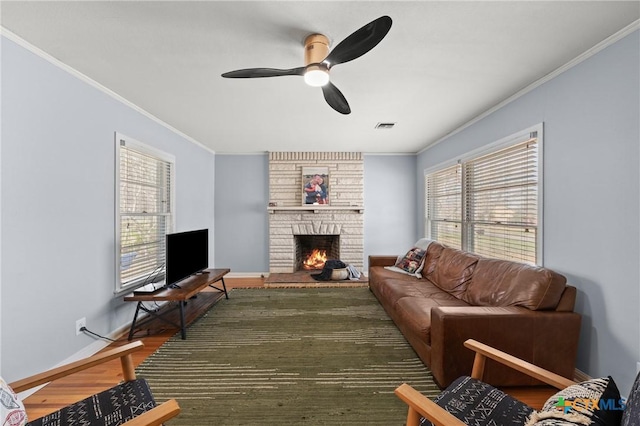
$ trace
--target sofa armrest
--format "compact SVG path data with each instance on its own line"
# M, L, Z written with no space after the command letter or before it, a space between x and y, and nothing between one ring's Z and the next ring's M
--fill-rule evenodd
M475 307L439 307L431 309L431 370L438 385L445 387L458 377L469 374L472 369L474 354L463 346L466 339L474 339L567 378L573 378L576 358L581 318L579 314L572 312L542 311L533 311L520 307ZM499 365L494 361L488 360L483 380L495 386L526 386L539 385L542 383L521 373Z
M577 289L573 286L567 285L564 290L558 303L555 310L558 311L569 312L573 312L575 307L575 302L577 293Z
M396 263L398 256L396 255L371 255L368 257L369 261L369 267L378 266L392 266Z

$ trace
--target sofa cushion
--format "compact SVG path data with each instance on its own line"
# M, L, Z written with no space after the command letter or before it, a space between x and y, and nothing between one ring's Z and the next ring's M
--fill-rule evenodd
M370 286L374 292L379 294L384 300L384 304L392 306L402 297L419 297L423 295L422 287L434 288L439 292L443 292L425 279L418 280L407 275L403 276L391 271L384 270L385 273L377 274L375 280L369 278ZM384 285L377 285L381 279L384 280ZM394 277L383 277L387 274L394 274ZM376 269L383 269L381 268L375 268ZM371 270L372 273L374 268Z
M425 276L441 289L460 299L466 291L468 283L470 281L479 258L478 256L455 249L444 247L440 253L438 261L431 265Z
M433 272L437 264L444 249L443 245L437 242L432 242L427 248L427 252L424 265L422 272L422 276L425 277L429 274Z
M395 318L402 322L412 334L421 336L427 345L431 345L431 309L437 307L447 307L468 306L466 303L440 290L440 297L421 297L417 296L399 298L395 304Z
M472 305L481 306L521 306L533 310L555 309L566 286L566 278L548 269L537 266L502 260L481 258L475 266L475 270L462 299Z
M381 304L386 310L393 309L397 300L400 298L408 296L416 296L420 295L417 283L427 283L428 281L424 279L419 279L415 277L391 271L382 266L369 266L369 288L379 300Z

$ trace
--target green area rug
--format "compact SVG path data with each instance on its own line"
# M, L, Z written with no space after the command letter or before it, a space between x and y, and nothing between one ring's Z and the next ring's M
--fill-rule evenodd
M181 340L179 334L171 338L137 368L137 373L148 380L158 402L176 397L182 409L181 415L166 424L171 426L228 425L403 425L408 408L392 392L402 382L408 382L428 397L440 393L431 375L379 304L368 288L301 288L297 289L233 289L228 300L222 299L187 330L187 340Z

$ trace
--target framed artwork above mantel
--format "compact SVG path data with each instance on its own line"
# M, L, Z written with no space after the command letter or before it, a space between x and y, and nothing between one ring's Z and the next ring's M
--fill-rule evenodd
M319 205L329 205L329 167L316 167L302 167L302 206Z

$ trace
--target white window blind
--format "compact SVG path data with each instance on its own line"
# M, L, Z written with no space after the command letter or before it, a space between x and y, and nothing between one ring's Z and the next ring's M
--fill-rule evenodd
M532 138L526 141L488 155L464 163L466 244L469 251L485 256L536 264L536 241L538 210L538 173L537 138Z
M462 171L460 163L425 176L425 185L427 194L425 210L427 214L427 235L432 239L454 248L461 249L462 223Z
M425 175L425 197L426 233L428 237L451 247L458 248L485 256L539 265L540 239L539 230L541 185L540 154L540 143L538 132L533 131L512 139L507 143L500 143L498 147L461 161L456 166L449 166Z
M118 187L117 241L117 272L116 293L132 289L156 280L164 274L165 248L165 235L171 232L173 225L173 158L150 147L122 136L116 136L119 156L118 173Z

